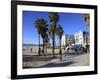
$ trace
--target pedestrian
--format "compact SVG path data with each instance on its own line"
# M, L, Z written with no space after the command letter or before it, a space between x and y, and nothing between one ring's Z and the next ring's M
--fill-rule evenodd
M78 53L78 52L77 48L75 48L76 56Z
M60 56L60 60L62 60L62 51L60 50L59 52Z
M32 48L30 49L31 51L32 54Z
M40 47L38 51L39 55L40 57L41 55L41 49Z
M46 56L43 49L42 48L42 53L45 57Z

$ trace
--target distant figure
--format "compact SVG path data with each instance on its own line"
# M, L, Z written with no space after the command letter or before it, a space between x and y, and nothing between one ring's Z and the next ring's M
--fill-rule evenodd
M86 54L87 52L87 48L85 46L84 51Z
M89 45L87 45L87 54L89 51Z
M83 54L83 49L84 51L83 47L80 47L80 54Z
M41 50L43 55L46 56L44 53L44 50L43 49Z
M62 51L60 49L59 53L60 57L60 60L62 60Z
M79 49L75 48L76 55L78 55L78 50Z
M86 52L86 48L84 46L83 48L83 52L85 53Z
M40 47L39 50L39 55L42 56L43 51Z
M32 47L31 49L31 54L32 52Z
M89 51L89 45L85 45L85 53L88 53Z
M40 57L41 54L41 49L40 47L38 51Z

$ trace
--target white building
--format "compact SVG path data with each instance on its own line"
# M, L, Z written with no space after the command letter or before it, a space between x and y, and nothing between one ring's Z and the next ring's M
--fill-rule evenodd
M71 45L75 44L75 40L74 35L67 35L66 45Z
M65 46L75 44L75 42L74 35L63 35L62 38L61 42L62 46Z
M63 35L61 41L61 45L64 46L66 45L66 35Z
M87 43L89 43L89 38L88 40L89 36L89 33L84 31L80 31L74 34L75 35L70 35L66 34L68 35L63 35L61 41L61 45L63 46L74 45L72 44L79 45L83 45Z
M75 33L74 38L75 36L75 44L78 45L82 45L88 42L89 33L88 32L84 32L80 31L80 32Z

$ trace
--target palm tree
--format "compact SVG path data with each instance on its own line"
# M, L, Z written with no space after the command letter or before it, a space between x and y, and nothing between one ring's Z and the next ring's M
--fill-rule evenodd
M44 51L45 41L47 34L46 34L48 29L47 26L49 25L45 24L44 27L41 32L41 36L43 40L43 50L42 51L44 55Z
M63 33L63 27L62 29L61 25L57 25L59 26L56 28L56 34L59 38L60 47L59 48L60 60L62 60L62 56L61 45L61 41Z
M50 36L51 36L52 42L52 49L53 57L55 57L54 51L55 45L55 32L57 23L59 19L59 17L58 13L54 12L50 12L49 15L50 23L50 27L48 31Z
M84 14L84 20L88 26L89 28L90 24L90 15L88 14Z
M39 48L38 53L40 56L40 36L41 34L42 38L44 38L44 34L46 33L44 33L46 29L45 27L47 27L47 22L43 19L40 18L35 21L35 26L37 29L39 36ZM44 46L43 45L43 47L44 47Z
M89 51L90 41L90 15L88 14L84 14L84 18L83 16L85 22L87 25L88 30L89 34L88 39L87 38L86 43L88 47L87 47Z

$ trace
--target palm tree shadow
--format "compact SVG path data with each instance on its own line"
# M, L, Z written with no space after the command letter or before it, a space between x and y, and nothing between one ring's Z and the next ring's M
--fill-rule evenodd
M76 62L74 61L67 61L69 62L59 63L50 63L39 67L42 67L40 68L45 67L62 67L67 66L71 64L74 64Z
M35 61L51 61L53 59L57 59L58 57L57 56L53 58L52 56L35 56L37 55L33 56L29 55L25 56L24 54L23 59L24 62Z

